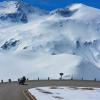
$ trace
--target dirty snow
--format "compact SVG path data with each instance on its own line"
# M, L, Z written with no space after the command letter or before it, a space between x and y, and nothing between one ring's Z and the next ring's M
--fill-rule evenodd
M29 92L34 96L36 96L34 97L38 100L99 100L100 96L100 89L98 88L87 88L83 87L85 88L81 87L80 88L76 87L39 87L37 88L29 89Z

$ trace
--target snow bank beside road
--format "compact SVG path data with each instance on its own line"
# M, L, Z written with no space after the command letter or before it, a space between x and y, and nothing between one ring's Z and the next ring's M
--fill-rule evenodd
M40 88L29 89L29 92L37 98L37 100L99 100L100 96L100 95L99 92L100 94L100 89L98 88L82 88L72 87L74 88L66 87L38 87Z

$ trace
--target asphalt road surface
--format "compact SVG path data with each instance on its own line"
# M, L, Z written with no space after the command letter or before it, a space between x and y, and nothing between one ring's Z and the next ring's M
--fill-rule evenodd
M30 81L26 82L26 85L18 85L18 84L17 82L7 83L0 84L0 100L27 100L23 94L23 90L24 90L36 87L51 86L67 86L82 87L96 87L100 88L100 82L90 81L78 81L68 80L64 81L66 80L60 81L54 80L46 81L40 80L42 81Z

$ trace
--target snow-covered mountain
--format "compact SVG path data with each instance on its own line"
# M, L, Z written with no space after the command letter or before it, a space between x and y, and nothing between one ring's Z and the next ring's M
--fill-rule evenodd
M32 75L36 78L41 75L41 78L51 77L52 78L59 78L59 73L62 72L64 73L64 78L69 78L73 76L74 78L79 79L83 77L85 79L92 79L96 78L100 80L100 64L99 66L100 60L100 10L92 7L87 6L83 4L73 4L64 8L57 9L49 12L38 8L33 7L30 5L21 1L12 0L6 1L0 3L0 70L0 78L2 78L6 79L10 77L15 79L16 78L20 77L22 75L26 75L31 78L33 78Z
M34 16L35 17L39 15L40 16L42 16L46 14L47 12L41 10L37 8L35 8L31 5L23 2L24 1L18 0L10 0L8 1L0 2L0 19L1 21L10 20L11 22L15 22L19 23L17 22L27 23L28 22L30 18Z

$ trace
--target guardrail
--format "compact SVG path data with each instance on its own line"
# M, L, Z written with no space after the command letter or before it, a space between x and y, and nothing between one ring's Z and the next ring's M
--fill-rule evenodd
M35 79L31 80L29 80L27 77L26 81L40 81L45 80L45 81L48 80L46 81L53 80L74 80L85 81L100 81L100 80L98 80L95 78L92 80L88 80L83 78L83 77L79 79L75 79L72 77L68 79L58 78L60 79L50 79L50 77L47 77L47 79L41 79L39 76L38 78L34 80ZM0 84L1 82L1 84L6 83L18 82L19 78L17 81L13 81L12 79L7 79L9 80L5 82L4 80L1 80Z

